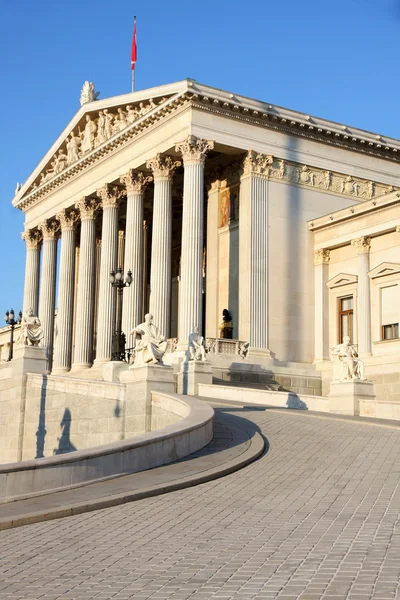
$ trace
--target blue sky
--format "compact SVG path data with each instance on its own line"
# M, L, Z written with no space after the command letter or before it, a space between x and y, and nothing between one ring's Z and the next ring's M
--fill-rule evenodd
M399 60L400 0L337 0L333 3L319 0L283 0L277 3L264 1L215 0L187 1L69 0L63 3L52 0L0 0L0 53L2 60L0 106L1 123L0 198L0 250L3 264L0 291L0 311L12 307L18 311L22 304L25 250L19 234L23 229L23 214L11 206L16 183L26 179L79 107L80 90L85 78L94 82L102 98L130 92L130 51L133 15L137 15L138 56L136 90L192 77L199 82L400 139L399 99L400 95Z

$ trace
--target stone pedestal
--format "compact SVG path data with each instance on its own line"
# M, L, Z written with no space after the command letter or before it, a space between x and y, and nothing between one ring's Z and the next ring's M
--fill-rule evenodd
M128 370L129 366L126 362L120 361L110 361L102 366L102 372L103 380L108 382L115 383L120 383L120 378L122 373Z
M198 383L212 384L212 364L208 361L183 361L181 364L181 369L178 375L178 393L198 396Z
M46 374L46 347L36 346L14 346L13 355L13 360L11 361L12 369L12 377L24 375L27 373Z
M151 431L151 392L156 391L168 393L175 393L175 387L172 367L161 365L153 364L136 367L132 367L120 373L120 382L126 384L126 412L125 437L128 438L141 433Z
M359 415L359 401L364 399L371 400L375 400L375 393L373 383L369 381L353 380L348 381L338 382L331 382L330 387L330 392L328 396L329 404L329 412L338 414L349 415Z

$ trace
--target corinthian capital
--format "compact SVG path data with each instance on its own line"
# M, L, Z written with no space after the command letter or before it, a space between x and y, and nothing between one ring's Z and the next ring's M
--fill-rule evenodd
M148 160L146 164L147 168L151 169L155 180L166 179L168 180L172 178L174 170L178 167L181 166L181 162L173 159L171 156L164 156L158 153L154 159Z
M21 234L22 239L24 240L28 249L39 249L42 242L42 236L41 232L37 229L28 229Z
M79 211L81 220L94 219L96 211L100 208L100 204L98 200L89 197L89 198L84 197L76 203L75 206Z
M362 237L355 239L351 240L351 244L356 250L357 254L362 254L371 252L370 251L370 243L371 239L370 237L362 236Z
M184 162L184 164L195 163L199 163L204 164L206 153L214 148L214 143L215 142L197 138L196 136L190 135L184 141L179 143L175 145L175 150L181 154Z
M43 240L54 240L57 236L60 229L60 223L54 219L47 219L41 223L40 223L39 227L41 231L43 236Z
M107 184L95 192L98 193L97 194L101 200L102 205L103 209L106 208L113 208L118 207L121 199L125 192L118 187L110 184Z
M246 176L253 174L268 177L270 172L271 167L273 163L274 157L271 155L267 155L253 151L254 150L249 150L246 154L243 160L243 175Z
M56 217L60 222L62 231L68 230L72 230L75 228L76 222L78 218L78 213L74 210L68 210L64 209L58 213Z
M147 175L141 171L137 172L131 169L125 174L120 177L121 181L125 186L128 193L135 193L135 192L140 194L144 193L146 186L153 180L152 176Z
M326 249L319 249L314 251L314 265L329 264L330 256L330 250Z

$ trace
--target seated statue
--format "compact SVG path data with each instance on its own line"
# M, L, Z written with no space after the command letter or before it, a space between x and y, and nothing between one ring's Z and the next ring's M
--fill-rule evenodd
M197 326L195 326L192 333L189 336L189 360L200 361L206 361L206 356L205 341L203 336L199 335L199 331Z
M346 335L343 339L343 343L336 346L332 353L332 356L337 358L340 362L342 367L341 373L338 375L334 374L334 380L339 381L360 380L365 381L366 379L364 375L364 363L358 357L357 351L355 349L350 343L350 337Z
M43 337L43 331L41 325L40 319L36 316L34 316L33 310L30 308L23 316L21 322L20 334L16 342L21 345L28 345L30 341L32 346L38 346Z
M135 357L134 366L139 366L147 364L162 364L162 358L167 348L167 342L165 338L160 332L159 328L153 323L153 314L146 314L144 323L139 324L130 331L130 335L133 335L135 340L139 338L135 345Z

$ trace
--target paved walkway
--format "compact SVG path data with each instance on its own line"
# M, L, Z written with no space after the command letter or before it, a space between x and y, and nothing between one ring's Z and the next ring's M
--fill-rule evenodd
M235 409L225 407L225 411L254 422L268 439L269 449L261 458L239 471L208 483L110 508L0 532L0 599L35 599L158 600L236 600L265 599L296 600L341 599L358 600L399 598L400 564L400 429L356 420L318 417L300 411Z

